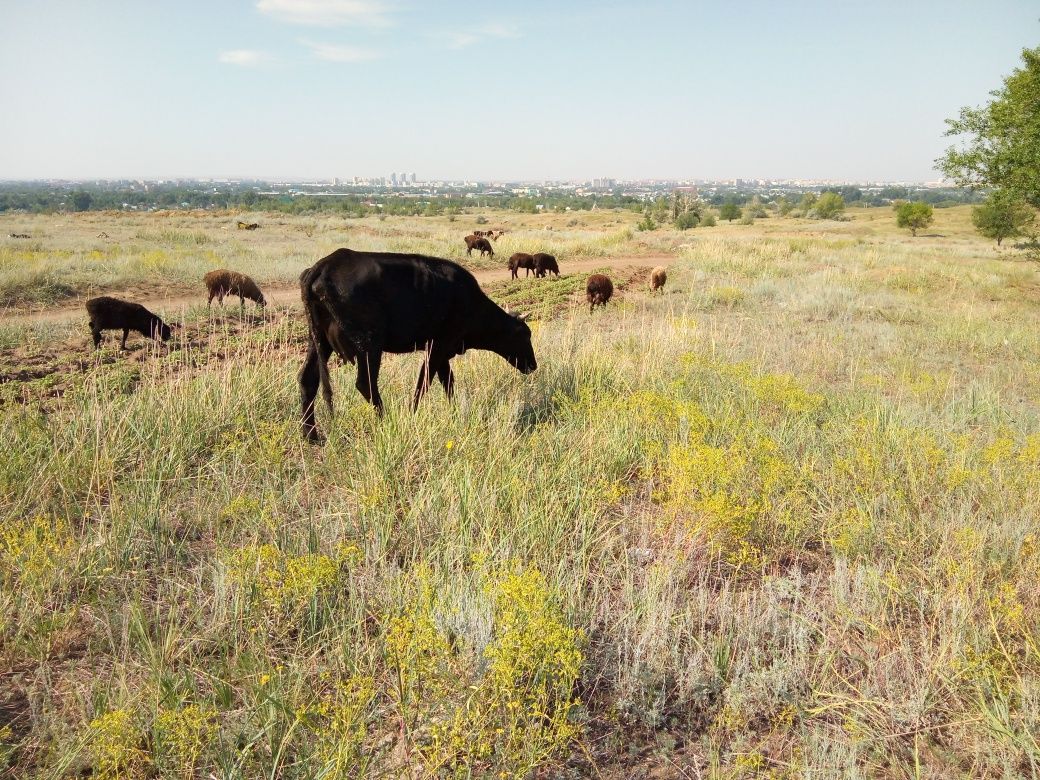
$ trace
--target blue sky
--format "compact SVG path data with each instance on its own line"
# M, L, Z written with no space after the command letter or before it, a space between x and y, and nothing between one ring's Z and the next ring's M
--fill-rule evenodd
M1040 44L1040 5L1034 0L743 2L438 2L363 0L221 0L217 2L0 0L0 178L235 177L350 177L415 171L421 178L523 179L759 177L914 180L937 179L931 163L947 144L943 122L965 104L980 104L1019 61L1021 48Z

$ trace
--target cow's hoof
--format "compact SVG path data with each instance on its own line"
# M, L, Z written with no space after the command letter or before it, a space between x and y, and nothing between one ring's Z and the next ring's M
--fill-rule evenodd
M305 427L303 430L303 437L308 443L319 446L323 445L326 441L326 437L317 430L319 429L312 427Z

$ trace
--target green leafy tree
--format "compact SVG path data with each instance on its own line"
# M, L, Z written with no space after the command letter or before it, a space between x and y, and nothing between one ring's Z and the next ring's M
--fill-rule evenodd
M700 222L700 218L698 214L692 211L690 211L679 215L675 218L674 223L675 227L682 231L697 227Z
M845 201L841 194L834 192L824 192L817 201L814 208L815 216L820 219L837 219L842 215L845 209Z
M765 218L769 216L759 196L755 194L745 208L745 212L749 214L753 218Z
M919 201L907 201L894 204L898 227L910 229L913 236L917 236L917 231L931 225L933 221L933 208L930 204Z
M947 120L947 136L967 136L964 146L951 146L936 162L937 167L958 185L991 187L1017 194L1031 205L1040 208L1040 47L1022 51L1024 64L1005 79L1002 88L991 92L993 99L983 108L963 107L957 119Z
M803 212L803 215L807 215L814 207L818 199L816 194L812 193L805 193L800 200L799 205L799 210Z
M85 211L89 210L93 202L93 197L90 192L82 191L74 191L71 196L72 203L75 211Z
M786 196L782 196L776 200L777 211L780 217L785 217L794 209L794 205Z
M985 203L972 208L972 221L979 233L988 238L995 239L999 248L1003 239L1022 235L1035 221L1035 212L1021 197L1005 190L997 190L990 194Z
M717 223L716 222L716 218L714 214L708 211L703 217L701 221L700 226L705 227L715 227Z
M739 219L742 215L742 209L735 202L727 202L722 205L719 210L719 218L731 222L735 219Z
M658 227L658 223L655 220L650 212L646 212L642 220L635 226L638 231L650 231L654 230Z

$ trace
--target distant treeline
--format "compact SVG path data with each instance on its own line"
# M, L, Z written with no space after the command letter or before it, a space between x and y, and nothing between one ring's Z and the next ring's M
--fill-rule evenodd
M796 201L807 192L818 194L833 192L841 195L847 206L873 207L890 206L893 202L903 200L923 201L940 208L957 205L979 203L985 200L985 195L979 192L952 187L946 188L914 188L891 186L875 191L866 192L855 186L807 188L766 195L762 193L739 191L719 192L705 200L712 205L718 206L728 202L743 205L749 202L757 195L764 203L775 202L778 198L785 197L789 200Z
M302 192L271 194L261 194L256 185L190 186L171 184L151 184L147 186L78 185L74 188L38 182L0 183L0 213L17 210L36 213L109 210L197 209L239 209L297 214L316 213L336 213L352 217L380 214L408 216L436 216L458 214L472 208L498 208L520 212L608 209L624 209L639 213L669 195L664 191L652 199L616 192L591 195L547 193L536 196L490 194L467 197L462 194L410 195L365 192L325 194ZM980 202L983 198L979 193L952 188L932 189L893 187L867 192L855 187L761 192L725 189L703 196L708 204L718 206L728 203L743 205L757 196L764 205L784 197L795 201L806 193L837 192L849 206L886 206L897 200L921 200L938 207Z

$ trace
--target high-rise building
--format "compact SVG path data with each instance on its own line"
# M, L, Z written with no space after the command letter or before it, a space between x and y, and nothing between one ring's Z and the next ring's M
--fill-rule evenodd
M411 183L414 184L417 182L416 174L414 172L410 174Z

